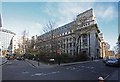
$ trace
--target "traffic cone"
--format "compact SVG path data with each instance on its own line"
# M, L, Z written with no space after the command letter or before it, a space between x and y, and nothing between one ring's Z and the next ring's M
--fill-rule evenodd
M104 82L103 76L102 78L101 76L98 78L99 82Z

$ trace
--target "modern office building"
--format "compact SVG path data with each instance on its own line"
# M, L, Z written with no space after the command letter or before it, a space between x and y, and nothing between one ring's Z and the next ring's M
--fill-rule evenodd
M96 18L93 12L93 9L90 9L86 11L78 15L77 15L75 20L69 23L57 28L50 31L44 34L37 37L37 39L36 48L40 50L41 49L46 49L47 53L48 51L51 47L55 47L53 49L59 53L62 54L62 53L66 53L72 55L78 55L82 53L87 55L89 59L94 58L92 59L96 59L100 57L101 57L102 47L100 46L101 40L100 36L99 33L100 35L100 30L99 30L97 25ZM51 36L52 34L52 38Z
M2 24L1 17L1 13L0 15L0 31L1 33ZM0 57L2 54L2 45L0 40Z
M1 29L0 34L0 39L2 50L2 54L5 55L11 53L12 53L13 49L12 51L13 47L13 39L15 35L16 34L10 31L11 30Z
M16 34L14 33L9 30L3 29L1 20L2 20L0 15L0 51L1 55L0 53L1 56L8 54L12 53L10 54L12 54L13 48L13 39Z

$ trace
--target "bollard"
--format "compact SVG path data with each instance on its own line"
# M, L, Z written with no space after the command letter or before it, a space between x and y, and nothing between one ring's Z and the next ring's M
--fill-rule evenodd
M102 78L101 76L98 78L99 82L104 82L103 76Z

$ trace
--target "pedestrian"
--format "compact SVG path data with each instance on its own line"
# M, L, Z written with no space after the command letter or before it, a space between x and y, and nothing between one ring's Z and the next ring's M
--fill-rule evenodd
M38 65L39 67L39 63L40 59L38 57Z
M58 59L58 64L59 66L61 62L61 58L59 54Z
M92 60L93 62L93 58L92 56Z

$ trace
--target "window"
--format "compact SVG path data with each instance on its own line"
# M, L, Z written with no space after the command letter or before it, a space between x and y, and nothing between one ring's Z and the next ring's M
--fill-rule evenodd
M61 34L64 35L64 33Z
M66 33L69 34L69 32Z
M75 43L73 43L73 47L75 47Z
M64 49L65 47L65 43L63 47Z
M70 41L72 41L72 38L70 38Z
M83 54L86 54L86 51L83 51Z
M86 38L87 36L87 34L85 34L84 33L83 38Z
M68 42L68 37L67 40Z
M68 49L67 52L68 54Z
M67 43L67 47L68 49L68 45Z
M65 38L64 41L65 43Z
M70 43L70 47L72 47L72 43Z
M70 50L70 54L72 54L72 50Z
M76 38L74 36L73 40L76 41Z
M88 45L87 42L87 34L84 34L83 37L83 46L87 46Z

